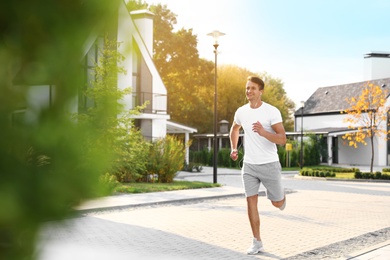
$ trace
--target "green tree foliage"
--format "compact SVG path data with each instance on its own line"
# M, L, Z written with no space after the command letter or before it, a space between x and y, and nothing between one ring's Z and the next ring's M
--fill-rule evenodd
M262 99L266 102L271 104L277 107L280 111L282 115L284 127L285 127L286 131L293 131L294 127L293 113L295 106L294 102L289 98L288 98L286 93L283 87L283 82L279 79L275 78L270 75L266 73L263 73L258 76L264 79L265 85L265 90Z
M308 135L309 139L308 141L304 142L304 165L312 166L319 165L320 163L321 153L320 155L321 149L321 137L314 134L310 134Z
M3 1L0 10L0 135L0 170L1 174L0 189L0 259L34 259L35 241L41 225L44 221L61 219L70 215L81 200L96 196L99 192L98 169L107 167L106 157L111 153L107 150L90 150L86 156L81 141L89 134L99 137L94 128L77 126L66 113L77 98L78 90L83 83L82 65L80 61L83 56L83 46L88 37L94 29L103 27L105 22L117 11L119 1L93 1L69 0L45 1L41 0L31 1ZM51 85L53 89L51 103L32 102L33 86L44 86Z
M129 0L131 1L127 1L127 9L130 11L146 9L148 9L149 5L145 1L139 0Z
M212 104L209 91L204 91L213 87L213 75L212 73L214 66L213 62L203 60L199 58L197 47L197 37L193 34L192 30L181 29L173 33L173 26L177 23L176 16L166 6L159 5L149 8L155 13L154 28L154 61L168 91L168 112L171 116L171 120L197 128L200 133L209 130L212 123Z
M154 21L154 62L160 74L167 89L168 95L168 111L173 121L197 128L199 132L206 132L212 130L213 114L213 100L210 91L214 85L214 79L213 75L214 66L213 62L200 59L197 50L197 37L193 34L192 30L181 29L176 32L173 31L174 26L177 22L177 15L173 13L164 5L159 4L150 6L150 10L155 14ZM130 8L136 8L134 5Z
M171 12L166 5L150 5L149 9L155 14L154 21L154 61L168 92L168 111L172 120L198 129L198 133L213 132L214 96L214 61L209 61L199 58L197 47L197 36L193 34L192 29L187 30L183 28L175 32L174 27L177 22L177 15ZM218 121L227 120L232 123L235 110L241 105L245 103L245 83L248 76L257 74L244 69L231 65L218 66ZM266 74L257 76L266 77L266 94L264 100L278 107L281 111L286 130L293 130L293 125L292 115L295 103L288 99L283 88L283 83L278 79L273 78ZM127 5L131 8L146 8L142 3Z
M98 48L99 52L99 59L94 70L95 76L89 87L84 94L86 98L93 101L93 106L89 107L87 113L74 115L80 125L92 125L96 130L98 136L103 138L96 139L96 135L90 135L83 141L85 150L95 149L112 151L111 158L106 158L109 162L109 167L100 169L100 174L109 173L116 176L117 180L123 182L129 182L139 180L146 171L146 165L149 149L149 144L143 138L141 133L135 128L134 123L133 115L137 115L142 107L137 107L133 110L126 110L122 101L131 92L131 88L119 89L117 85L117 75L127 73L121 65L121 62L125 59L123 55L117 51L120 44L106 34L104 41L103 48Z
M293 129L293 125L294 123L291 118L292 112L294 108L294 103L286 96L286 92L283 88L283 83L278 79L276 79L266 73L260 74L252 72L234 65L223 65L218 67L218 116L219 120L227 120L231 123L233 122L234 114L237 108L247 103L246 97L245 86L248 75L256 75L265 80L265 89L263 97L262 95L262 100L277 107L281 112L285 129L288 131Z
M254 74L248 70L239 67L234 65L222 65L218 67L218 121L223 120L227 120L231 125L234 118L234 114L237 108L247 103L245 86L248 76ZM210 92L211 98L213 97L211 90Z

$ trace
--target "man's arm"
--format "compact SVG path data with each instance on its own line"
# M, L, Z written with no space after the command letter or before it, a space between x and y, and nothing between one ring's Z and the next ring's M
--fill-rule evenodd
M242 127L239 125L235 122L234 121L231 127L229 137L230 137L231 151L230 156L233 161L237 160L238 156L238 152L237 148L239 137L239 129Z

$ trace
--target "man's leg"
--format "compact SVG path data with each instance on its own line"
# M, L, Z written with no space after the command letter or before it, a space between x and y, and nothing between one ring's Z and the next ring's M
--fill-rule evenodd
M282 210L284 209L286 200L286 196L284 196L284 199L279 201L271 201L273 206L274 206Z
M263 165L262 177L261 175L263 184L267 191L267 196L271 201L272 205L280 209L280 210L284 210L286 203L286 198L284 189L282 184L281 171L281 167L279 162L274 162L267 164Z
M247 197L247 205L248 215L253 235L252 243L251 247L247 249L247 254L252 255L257 254L263 251L264 250L260 235L260 218L259 216L257 202L258 204L258 195L256 194L257 195Z
M258 211L258 192L260 184L260 179L256 176L257 172L256 168L257 166L244 163L244 166L242 170L242 175L244 188L247 201L247 211L250 224L253 236L251 247L247 250L247 254L254 255L252 254L257 254L263 251L263 246L261 241L260 232L260 219Z
M258 196L256 193L256 195L248 197L247 198L247 207L248 215L252 232L254 238L255 238L260 241L261 240L260 233L260 219L258 211Z

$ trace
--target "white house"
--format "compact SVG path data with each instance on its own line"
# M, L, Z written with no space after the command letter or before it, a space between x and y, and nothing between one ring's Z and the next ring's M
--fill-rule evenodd
M357 98L361 95L362 87L368 82L381 87L390 91L390 53L374 52L365 55L365 81L341 85L318 88L304 104L304 106L298 109L295 113L295 131L299 132L321 134L327 138L328 154L327 162L329 165L336 164L359 165L370 165L371 155L371 148L370 141L366 139L367 145L359 144L357 148L351 147L346 144L342 138L343 134L354 130L348 129L348 124L343 120L348 116L340 112L350 107L345 99L353 97ZM383 138L375 137L374 154L374 165L382 167L390 165L390 142ZM390 120L389 117L387 122L383 122L381 126L388 130L387 124ZM387 105L390 105L390 98L388 98Z
M196 132L196 129L188 127L175 123L169 121L170 117L167 111L167 91L159 74L153 62L152 56L153 52L153 20L154 14L146 10L136 11L129 13L126 7L125 1L121 1L116 14L116 22L109 24L110 35L116 36L116 40L120 43L119 51L125 58L121 65L125 69L127 73L118 75L118 88L122 89L132 87L132 93L124 98L123 102L126 109L132 109L139 105L143 104L147 101L149 103L140 115L135 116L135 120L136 126L140 128L145 139L150 140L155 140L171 133L179 134L185 134L185 140L188 141L190 133ZM83 66L86 83L91 81L94 76L94 64L98 61L99 55L98 49L103 46L103 31L96 30L96 28L91 28L91 34L86 36L84 48L84 57L80 57L80 64ZM55 86L51 85L38 85L29 87L29 94L27 107L16 112L20 113L28 113L29 108L36 106L49 106L55 94ZM70 112L79 112L84 110L89 106L91 101L84 99L79 96L70 107ZM188 149L187 151L187 163L188 161Z

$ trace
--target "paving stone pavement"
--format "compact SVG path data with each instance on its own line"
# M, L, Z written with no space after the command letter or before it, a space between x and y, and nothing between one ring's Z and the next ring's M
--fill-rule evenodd
M338 182L336 190L318 189L309 189L313 184L318 185L317 181L295 180L298 184L293 187L309 187L305 189L290 189L287 196L287 208L283 211L274 208L263 195L259 197L259 206L261 221L261 235L266 252L255 256L248 256L244 253L251 240L249 223L247 218L245 197L235 189L213 188L211 199L204 198L193 201L197 194L206 194L208 189L162 193L136 196L136 201L142 201L144 206L131 201L132 196L124 196L130 206L108 207L109 199L104 200L105 205L104 210L82 212L80 217L67 220L61 223L55 222L47 223L41 232L39 248L40 260L87 259L174 259L325 259L390 259L390 183L360 183ZM172 194L178 197L174 203L162 203L165 196L172 200ZM214 194L219 190L225 195L231 194L227 197L219 197ZM118 205L118 197L112 197L113 201Z

